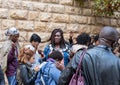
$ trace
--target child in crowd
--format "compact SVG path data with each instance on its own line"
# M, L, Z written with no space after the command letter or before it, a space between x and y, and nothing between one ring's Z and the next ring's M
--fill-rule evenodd
M61 62L63 58L63 55L58 51L53 51L49 56L46 63L42 66L39 72L35 83L37 83L34 85L45 85L43 84L48 85L57 85L58 81L59 78L62 70L64 69L64 65L61 65Z

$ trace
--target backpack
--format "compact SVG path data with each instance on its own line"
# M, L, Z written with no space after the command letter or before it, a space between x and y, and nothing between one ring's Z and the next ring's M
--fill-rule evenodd
M22 80L20 76L20 68L18 66L16 75L17 85L24 85L22 82Z
M48 64L47 62L43 62L41 65L40 71L39 72L37 76L37 78L35 82L35 85L49 85L48 80L49 82L50 76L49 75L50 67L47 73L45 73L45 70Z

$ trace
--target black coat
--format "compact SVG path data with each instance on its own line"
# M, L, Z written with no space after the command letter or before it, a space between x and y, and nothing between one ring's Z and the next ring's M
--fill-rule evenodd
M3 71L2 73L1 65L0 68L0 85L5 85L4 76Z
M85 55L82 61L82 75L84 76L85 84L86 85L120 85L120 59L113 54L110 48L107 47L102 45L99 45L99 46L92 48L94 49L89 49ZM79 51L73 58L66 68L61 75L59 80L59 84L57 85L69 85L70 80L72 77L73 73L75 73L77 67L79 62L80 56L81 52Z
M20 64L19 68L20 66L20 76L23 84L26 85L35 85L35 81L37 76L37 73L32 70L30 65L26 64Z

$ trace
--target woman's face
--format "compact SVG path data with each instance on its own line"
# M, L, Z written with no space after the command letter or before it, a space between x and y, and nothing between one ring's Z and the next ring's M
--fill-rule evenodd
M35 62L35 56L34 55L30 58L29 62L32 64Z
M19 38L19 34L15 34L17 35L11 35L11 39L13 42L17 42Z
M60 32L57 32L55 35L55 43L58 44L59 44L61 40L61 36Z

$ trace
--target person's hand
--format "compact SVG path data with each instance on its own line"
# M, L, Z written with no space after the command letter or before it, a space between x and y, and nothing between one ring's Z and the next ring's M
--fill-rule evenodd
M37 72L39 71L39 67L37 66L33 69Z
M12 47L15 48L16 46L16 45L13 41L12 43Z
M58 62L55 63L57 64L55 64L58 69L62 71L62 69L63 71L65 67L64 66L64 65Z

